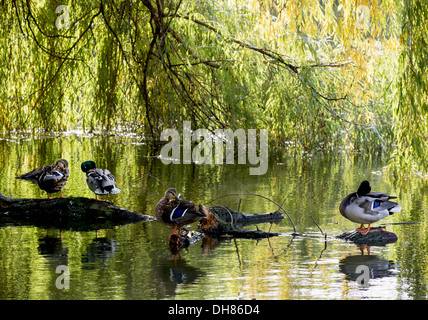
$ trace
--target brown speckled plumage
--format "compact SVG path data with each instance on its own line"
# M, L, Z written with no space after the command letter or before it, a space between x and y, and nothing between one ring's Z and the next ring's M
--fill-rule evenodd
M190 201L181 199L177 195L177 190L171 188L166 191L164 198L163 196L158 203L155 208L155 213L157 220L167 225L174 227L174 233L178 226L180 231L183 225L192 223L201 219L206 216L196 208L195 204Z
M21 175L15 178L29 180L37 183L40 188L41 189L47 192L49 199L49 194L59 192L61 192L60 198L62 195L62 189L66 184L69 176L68 161L64 159L58 159L55 164L50 165L35 169L25 174Z

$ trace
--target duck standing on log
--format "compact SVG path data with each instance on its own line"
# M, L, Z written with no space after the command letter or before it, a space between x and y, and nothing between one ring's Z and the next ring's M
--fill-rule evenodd
M369 232L371 224L389 216L390 215L401 210L401 206L394 202L388 200L395 198L397 198L381 192L370 193L371 189L369 182L365 180L361 184L357 191L346 196L341 203L339 208L341 215L353 222L362 224L358 229L364 236ZM368 228L364 228L364 224L368 224Z
M96 165L94 161L86 161L81 164L81 170L86 173L86 180L87 184L91 191L95 192L95 200L102 201L108 201L109 194L116 194L122 191L115 186L116 181L115 177L109 170L105 169L96 168ZM98 195L107 195L106 200L102 200L97 198Z
M64 159L58 159L55 164L50 165L35 169L29 172L22 175L15 177L18 179L22 179L29 180L35 182L35 180L41 189L47 192L47 199L50 199L50 194L60 192L60 198L62 198L62 190L67 182L69 176L68 161Z
M195 204L190 201L182 199L181 200L177 194L177 191L173 188L169 188L166 192L164 197L160 199L155 208L155 215L158 221L170 226L174 226L174 231L170 236L176 233L177 226L179 228L178 235L180 235L182 226L188 224L192 223L201 219L205 217L205 214L200 212L195 205Z

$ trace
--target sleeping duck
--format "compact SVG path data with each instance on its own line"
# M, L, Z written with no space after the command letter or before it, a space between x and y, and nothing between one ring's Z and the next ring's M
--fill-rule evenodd
M370 225L401 210L401 206L396 203L388 200L395 198L384 193L378 192L370 193L371 187L368 181L363 181L357 191L346 196L341 203L339 208L341 215L353 222L361 224L361 226L357 229L364 235L368 233L370 229ZM364 228L364 224L368 224L368 228ZM360 231L365 230L364 233Z
M43 168L38 168L17 177L17 179L23 179L32 181L37 183L41 189L47 192L47 199L50 199L50 194L53 193L60 192L60 198L62 198L62 189L67 182L69 175L68 162L64 159L58 159L55 164L41 167Z
M113 174L111 174L109 170L96 168L96 165L94 161L86 161L81 164L81 170L86 173L86 180L87 184L91 191L95 192L95 199L99 201L108 201L109 194L116 194L122 191L115 186L116 180ZM97 198L98 195L107 195L106 200L102 200Z
M165 224L170 226L174 226L174 231L170 236L176 232L177 227L179 227L178 234L181 234L181 229L183 225L192 223L201 219L205 217L205 214L201 213L191 201L180 199L179 196L174 188L169 188L166 192L164 197L160 199L155 208L155 213L157 220Z

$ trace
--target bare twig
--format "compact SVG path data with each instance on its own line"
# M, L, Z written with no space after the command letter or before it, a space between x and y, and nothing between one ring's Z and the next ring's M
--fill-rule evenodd
M251 193L250 192L242 182L235 178L234 179L234 180L241 184L243 188L244 188L247 193Z
M154 176L146 173L147 174L143 174L146 175L155 179L160 182L167 188L169 188L169 186L161 180Z
M313 215L307 214L302 212L297 209L295 210L302 214L308 216L312 219L315 224L319 229L323 236L324 235L326 239L327 235L327 234L323 232L323 231L319 225L316 221L312 216Z
M338 68L347 66L351 64L355 64L355 61L345 61L343 62L330 63L320 64L316 64L304 66L304 67L302 65L302 68L311 68L325 67Z
M282 203L281 204L282 207L283 205L286 200L295 189L303 182L304 178L302 178L298 184L292 189L284 199Z

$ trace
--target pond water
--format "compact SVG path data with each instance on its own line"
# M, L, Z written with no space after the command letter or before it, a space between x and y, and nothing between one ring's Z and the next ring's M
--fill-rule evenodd
M280 236L260 240L242 239L221 239L217 241L201 241L173 256L168 249L168 239L171 229L155 221L134 223L107 229L82 231L46 229L31 225L0 224L0 299L293 299L426 299L428 291L428 270L427 263L428 235L427 231L428 187L427 179L416 176L398 181L391 176L379 173L386 162L378 158L367 158L360 154L332 154L321 156L283 154L270 157L268 173L251 177L247 165L215 165L177 164L165 165L158 159L148 155L147 147L136 139L117 136L104 137L70 134L49 138L23 137L0 141L0 192L7 196L41 198L46 196L36 185L12 178L36 167L54 162L59 158L67 158L71 167L70 179L63 191L64 196L94 197L85 182L85 174L79 169L82 161L91 160L115 174L121 193L109 197L116 205L154 216L154 207L165 191L163 184L144 174L149 173L176 188L183 197L197 203L206 203L222 195L250 191L267 197L281 204L285 198L284 207L292 218L300 235L293 237L293 229L288 219L272 224L258 224L259 229L280 233ZM383 220L389 230L399 238L395 243L367 248L337 239L337 235L358 226L339 215L338 206L345 195L356 190L363 179L369 180L374 191L383 191L397 196L403 210ZM275 205L261 198L246 196L241 198L241 212L262 213L276 210ZM69 266L69 289L58 289L56 268L61 265ZM363 286L357 279L356 267L361 265L368 267L370 278ZM214 202L238 209L239 197L227 197ZM327 236L323 235L308 214L312 216ZM196 223L188 228L195 230Z

